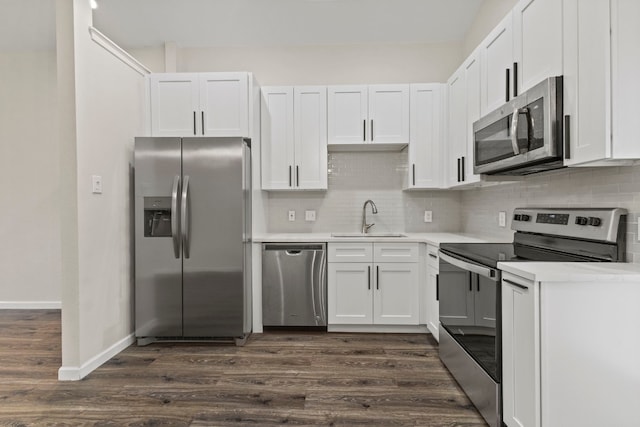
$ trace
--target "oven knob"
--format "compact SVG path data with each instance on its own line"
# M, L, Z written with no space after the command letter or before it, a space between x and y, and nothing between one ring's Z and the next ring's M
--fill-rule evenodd
M515 214L513 219L515 220L513 221L521 221L522 219L522 215L518 214Z
M600 226L602 222L600 218L596 217L589 217L588 220L588 224L595 227Z
M531 218L530 215L524 214L521 215L521 220L524 221L530 221Z
M583 217L578 216L575 220L575 224L582 225L582 226L587 225L589 221L587 217Z

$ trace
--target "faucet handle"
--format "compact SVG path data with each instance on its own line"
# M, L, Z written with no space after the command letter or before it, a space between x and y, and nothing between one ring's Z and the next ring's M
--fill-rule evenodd
M376 224L374 223L370 224L365 224L364 229L365 227L365 233L372 227Z

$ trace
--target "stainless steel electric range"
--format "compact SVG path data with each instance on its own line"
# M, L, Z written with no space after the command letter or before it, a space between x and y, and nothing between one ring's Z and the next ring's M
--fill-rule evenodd
M440 266L437 291L440 311L440 358L489 424L498 427L502 425L501 394L501 272L497 266L498 262L511 261L562 261L619 262L624 261L626 224L626 210L617 208L561 209L557 208L516 208L513 215L511 228L516 231L512 243L469 243L441 244L440 249Z

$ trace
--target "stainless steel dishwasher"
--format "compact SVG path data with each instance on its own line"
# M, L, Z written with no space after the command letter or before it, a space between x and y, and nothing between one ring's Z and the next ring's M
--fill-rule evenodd
M262 288L263 326L312 327L327 327L327 309L326 298L327 292L326 269L326 244L322 243L299 244L283 243L264 243L262 254Z

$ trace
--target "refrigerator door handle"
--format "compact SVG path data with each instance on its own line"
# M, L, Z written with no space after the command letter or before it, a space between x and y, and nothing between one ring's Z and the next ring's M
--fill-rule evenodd
M177 260L180 256L180 238L178 232L178 198L180 190L180 176L175 174L174 178L172 190L171 209L171 231L174 255Z
M190 251L190 228L188 206L189 208L189 176L185 175L182 189L181 206L181 222L182 242L184 258L187 259L190 257L189 249Z

